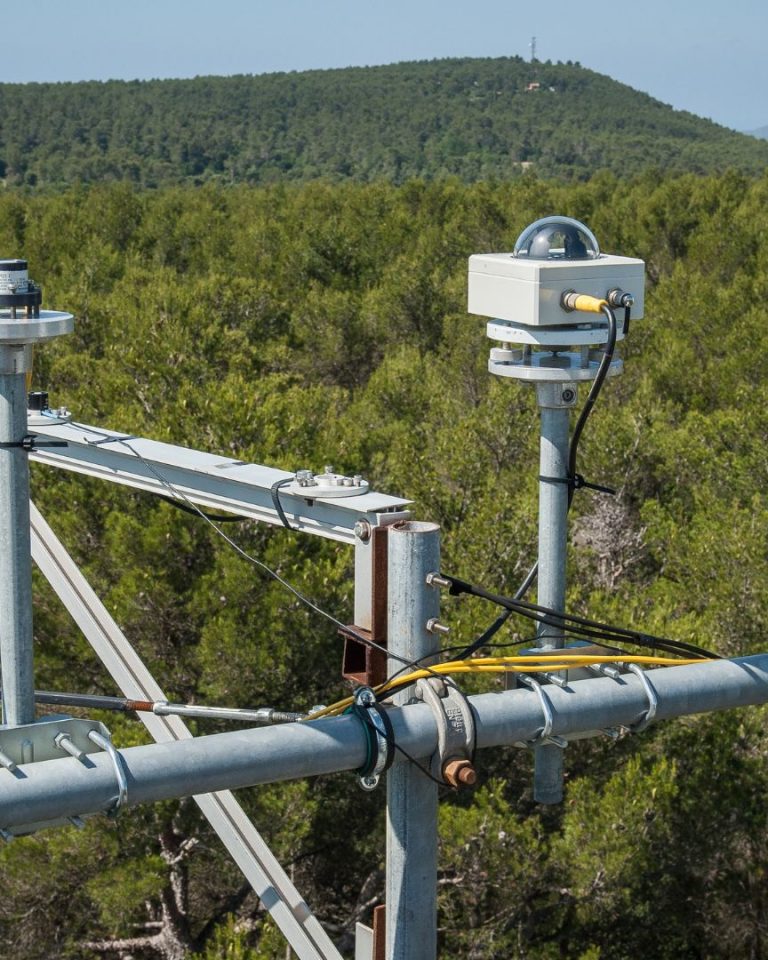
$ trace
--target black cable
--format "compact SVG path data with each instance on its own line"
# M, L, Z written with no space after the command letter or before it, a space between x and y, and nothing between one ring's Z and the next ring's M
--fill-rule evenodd
M216 533L244 559L255 566L290 592L303 604L332 623L342 632L366 646L379 651L411 668L415 662L399 655L357 632L323 609L265 563L250 554L225 533L222 529L181 491L176 488L160 471L127 441L141 439L134 436L116 437L94 428L80 423L72 422L71 425L95 434L102 439L92 441L87 437L82 438L90 445L101 445L105 443L119 443L126 447L147 469L169 493L174 500L183 502L190 510L208 523Z
M295 477L289 477L277 481L271 486L270 491L273 504L276 511L283 525L288 529L293 529L287 519L280 500L279 493L281 488L294 482Z
M568 465L568 511L570 509L575 491L579 486L584 486L584 481L576 471L578 448L581 435L608 374L614 356L617 334L617 323L614 311L606 304L603 311L608 321L608 335L599 367L586 400L576 424L569 444ZM471 644L467 648L459 659L464 659L482 647L504 624L511 614L511 609L502 614ZM530 569L514 596L515 600L522 600L536 579L538 572L538 558ZM628 324L628 308L625 308L625 330Z
M603 349L603 355L596 375L584 405L574 428L569 447L568 470L568 476L572 481L577 475L576 467L578 448L581 435L609 372L615 349L617 334L617 322L615 314L611 307L605 304L602 309L608 321L608 338ZM570 507L576 487L570 485L568 503Z
M250 518L231 515L211 514L201 510L193 509L178 500L171 497L158 494L159 498L185 513L195 516L202 514L207 520L219 523L230 522L243 522Z
M543 606L493 593L468 582L441 572L444 577L451 582L450 594L455 595L467 594L487 600L537 622L557 627L564 626L568 633L601 640L605 642L623 642L656 649L679 653L683 652L707 659L719 659L720 656L695 645L626 628L616 627L578 615L559 612Z

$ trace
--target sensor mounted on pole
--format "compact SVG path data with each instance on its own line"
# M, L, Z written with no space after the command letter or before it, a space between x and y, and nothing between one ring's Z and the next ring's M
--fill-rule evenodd
M492 318L487 326L488 337L504 345L491 351L489 370L495 374L535 382L593 380L599 359L592 349L608 341L606 320L598 314L588 317L572 300L574 294L623 306L632 302L632 320L642 318L644 306L644 261L602 253L594 235L585 224L567 217L548 217L531 224L520 235L512 252L473 255L469 259L468 312ZM621 361L616 359L610 373L620 373ZM625 334L619 327L618 340Z

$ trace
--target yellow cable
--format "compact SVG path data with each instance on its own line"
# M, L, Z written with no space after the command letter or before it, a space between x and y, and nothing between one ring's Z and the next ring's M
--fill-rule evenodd
M597 314L602 313L604 307L608 305L606 300L587 295L581 294L574 299L573 308L577 311L595 313Z
M545 671L553 672L602 664L637 664L651 666L678 666L706 662L700 658L690 659L677 659L644 655L601 655L567 654L554 651L549 654L520 656L475 658L470 660L444 662L397 677L374 688L376 694L388 693L430 676L460 673L498 673L509 672L532 673ZM313 720L340 714L353 703L354 697L347 697L314 713L306 719Z

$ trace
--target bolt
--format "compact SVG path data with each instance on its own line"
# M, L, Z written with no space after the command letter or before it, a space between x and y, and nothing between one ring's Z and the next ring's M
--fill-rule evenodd
M366 687L362 687L357 690L355 694L355 698L358 704L365 706L372 706L376 701L375 695L371 689Z
M562 401L566 403L570 403L574 401L576 397L575 391L571 388L567 388L562 391Z
M451 586L451 581L441 575L437 572L431 572L427 574L425 579L428 586L442 587L446 588Z
M378 786L379 778L375 776L367 776L360 779L360 784L363 789L367 791L372 791Z
M426 624L426 630L431 633L440 634L446 634L450 632L450 627L441 623L437 618L430 618Z
M454 759L446 762L443 767L442 771L443 779L451 785L457 788L472 786L477 782L477 773L471 761L464 759Z
M354 534L361 542L366 543L368 542L371 536L371 524L366 520L358 520L354 526Z
M85 752L77 747L72 740L69 734L65 732L60 732L55 736L54 741L56 747L68 753L76 759L81 760L86 756Z
M332 465L325 464L324 471L326 475L330 475L334 473L334 469Z

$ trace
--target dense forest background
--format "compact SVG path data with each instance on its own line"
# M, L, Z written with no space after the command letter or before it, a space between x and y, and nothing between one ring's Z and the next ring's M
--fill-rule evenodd
M186 182L258 183L316 179L401 182L412 177L432 178L454 175L466 180L518 176L531 167L540 175L582 180L602 168L627 177L654 165L667 171L712 173L730 168L757 173L768 163L768 144L671 107L614 80L573 63L527 62L519 58L445 60L282 74L130 82L0 85L0 176L10 185L55 188L74 183L125 180L149 187Z
M606 251L644 258L648 269L646 313L622 348L626 371L607 385L581 443L581 468L588 478L617 487L615 499L582 490L574 500L568 607L579 613L697 643L730 657L764 650L768 622L768 390L765 368L768 279L768 173L742 170L707 175L658 170L621 178L607 170L577 184L525 175L472 183L446 178L383 182L168 185L149 191L125 181L34 191L26 173L0 195L0 252L28 259L47 306L76 314L75 333L37 351L34 381L80 420L290 469L327 464L363 474L381 491L414 498L414 516L442 524L444 569L502 592L514 590L536 553L538 422L532 390L488 376L484 321L466 313L466 256L510 248L527 223L556 211L586 221ZM512 748L479 755L480 785L441 803L440 954L446 960L637 960L754 960L768 955L767 711L750 709L659 724L640 736L580 742L567 748L566 802L552 809L531 802L531 756ZM303 709L342 696L340 640L332 628L246 564L203 523L137 491L33 466L33 496L171 698L209 703ZM283 960L285 945L192 803L182 800L16 841L0 849L0 942L4 956L29 959ZM238 795L308 900L348 955L355 919L367 920L383 893L383 791L364 795L350 775L241 791ZM351 611L353 562L348 548L244 522L235 539L344 621ZM116 693L107 676L41 579L35 609L37 688ZM474 600L444 600L452 644L472 640L495 614ZM103 714L120 747L144 741L140 723ZM80 148L71 137L53 177L60 186ZM512 643L529 635L526 624L512 620L499 640ZM134 116L137 132L154 123L148 109ZM32 154L27 172L45 169L43 157ZM200 734L225 727L199 722Z

